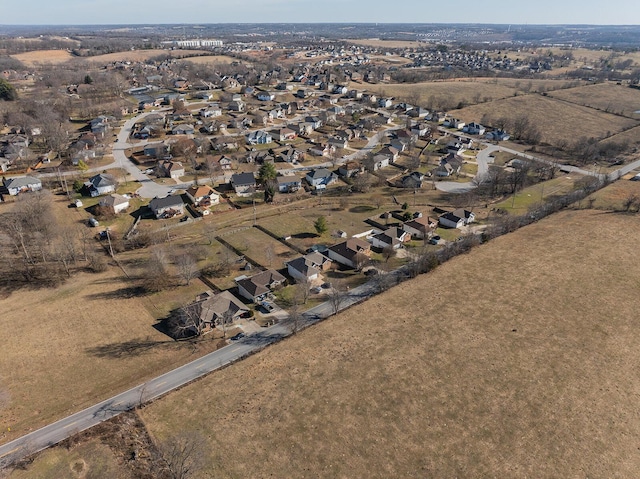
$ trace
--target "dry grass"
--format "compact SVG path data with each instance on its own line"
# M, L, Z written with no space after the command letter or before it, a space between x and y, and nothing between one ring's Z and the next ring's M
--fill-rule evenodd
M87 479L92 478L97 479L102 478L125 479L132 478L131 474L117 458L108 446L94 440L82 444L71 450L58 447L46 450L38 456L34 463L24 470L18 468L10 475L11 479L28 479L33 478L44 479L79 478Z
M467 122L480 120L485 114L490 116L494 120L502 117L514 119L521 115L526 115L531 123L538 126L542 134L542 141L553 145L563 141L571 143L580 137L591 137L602 138L636 126L638 121L603 112L543 96L533 94L511 98L451 111L450 114L460 118Z
M448 81L426 82L411 84L382 84L366 85L366 89L378 93L399 98L409 98L417 95L420 104L427 105L432 99L437 103L445 100L450 104L455 106L461 102L466 103L473 103L484 102L511 97L516 92L529 87L529 80L495 79L478 78L470 80L462 79ZM541 91L552 90L564 87L568 82L557 80L536 80L531 82L531 91ZM352 83L351 88L363 88L362 84Z
M629 300L629 286L640 283L640 255L636 243L640 225L628 218L589 211L568 211L554 216L458 258L429 274L392 290L291 339L154 403L142 413L147 425L158 438L179 431L198 430L209 438L209 472L224 477L507 477L633 477L640 466L637 448L640 422L635 399L640 392L638 365L640 342L635 330L636 303ZM600 226L606 220L615 237Z
M284 267L284 262L293 259L297 254L296 252L265 233L255 228L248 228L237 233L224 236L224 240L230 244L242 253L248 256L266 268L280 269Z
M610 83L602 83L564 90L557 91L549 93L549 96L580 105L592 107L600 110L619 114L630 117L638 118L640 115L633 112L640 111L640 90L635 89L609 82Z
M88 57L84 58L87 60L96 63L108 63L118 61L143 61L157 56L164 55L170 56L176 58L188 57L194 55L200 55L204 52L200 50L175 50L153 49L147 50L138 50L118 52Z
M33 66L42 63L48 63L57 64L67 62L74 57L66 50L39 50L19 54L11 55L11 57L16 59L29 66Z
M221 55L208 55L204 56L185 57L183 60L198 64L227 64L238 60L232 57Z
M640 182L625 180L620 180L607 187L591 195L594 199L593 208L608 211L622 211L624 208L624 202L632 195L640 196Z
M134 284L126 282L118 270L113 269L103 274L95 275L80 273L60 288L31 291L18 291L0 301L0 326L5 333L0 338L0 385L8 392L10 401L3 413L0 436L0 442L4 442L72 413L155 376L210 350L215 349L215 345L205 341L196 349L174 342L153 327L172 297L135 297ZM196 291L177 289L182 302L192 298L195 293L206 289L201 284Z
M388 48L416 48L423 47L427 44L420 42L411 41L393 40L383 40L375 38L370 39L355 40L349 39L344 41L353 44L373 47Z

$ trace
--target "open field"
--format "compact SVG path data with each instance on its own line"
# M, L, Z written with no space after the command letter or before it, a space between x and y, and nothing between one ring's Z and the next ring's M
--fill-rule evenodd
M11 57L22 62L23 63L28 66L33 66L39 63L52 63L54 64L63 63L73 58L73 56L67 50L39 50L19 54L11 55Z
M600 190L592 195L591 196L594 200L592 208L608 211L621 211L625 208L624 203L626 199L633 195L640 197L640 182L623 179L614 183L606 188Z
M0 336L0 384L10 400L0 422L0 442L4 442L79 410L190 360L207 351L215 349L215 341L204 340L196 349L173 341L153 327L164 312L164 305L175 299L161 294L149 297L139 296L133 283L128 283L116 268L102 274L79 273L64 285L55 289L22 290L0 300L0 326L7 333ZM182 304L207 288L195 281L190 288L183 287L170 290L177 296L176 303Z
M601 110L639 119L640 113L634 113L640 110L640 90L609 82L550 92L548 96L580 105L587 106Z
M145 408L141 415L157 439L181 431L198 431L210 440L208 472L223 477L432 477L577 477L629 477L640 468L639 438L640 416L635 406L640 387L638 368L640 340L635 327L635 302L629 300L629 286L640 282L640 253L636 246L640 224L625 215L606 215L608 228L602 228L603 213L582 210L563 212L493 242L321 324L240 363L185 388Z
M493 204L494 208L503 210L515 215L525 214L529 208L535 204L549 199L550 197L564 195L570 192L574 187L576 180L583 176L577 174L571 175L565 175L557 177L551 180L527 187L510 196L503 201Z
M576 105L535 94L530 94L473 106L448 112L453 116L460 118L466 122L479 121L484 115L488 115L491 119L506 118L514 119L525 113L531 124L539 126L542 142L557 145L561 140L570 143L581 137L588 137L603 138L638 125L638 121L595 110L591 108Z
M224 240L242 253L244 253L266 268L280 269L284 267L284 262L292 259L298 255L295 251L256 228L248 228L233 234L224 236Z
M350 87L364 89L377 93L398 98L407 98L416 97L421 105L426 105L433 100L445 99L454 107L460 103L479 103L511 97L518 91L529 88L531 82L530 91L540 91L553 90L565 87L569 82L561 80L533 80L493 79L480 78L469 80L464 79L448 81L426 82L411 84L365 84L351 83Z
M237 60L235 58L223 55L207 55L203 56L199 56L187 57L183 58L183 60L198 64L211 64L222 63L227 64Z
M118 52L88 57L84 58L88 61L95 63L108 63L118 61L143 61L157 56L164 55L176 58L181 58L196 55L201 55L206 52L199 50L176 50L154 49L147 50L138 50Z
M352 44L367 46L371 47L390 48L414 48L423 47L427 44L420 42L411 41L393 40L383 40L375 38L370 39L366 39L358 40L348 39L344 41Z

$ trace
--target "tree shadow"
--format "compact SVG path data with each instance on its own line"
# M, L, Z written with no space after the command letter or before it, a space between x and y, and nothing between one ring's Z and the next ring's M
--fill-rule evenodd
M315 233L303 232L304 233L299 233L292 235L293 238L300 239L304 239L315 238L319 236Z
M107 344L89 348L85 350L90 355L101 358L108 358L115 359L125 357L135 357L143 355L155 350L160 349L175 348L177 343L173 341L159 341L137 338L129 341Z
M360 205L353 207L348 210L353 213L363 213L373 211L377 208L367 205Z
M147 294L147 290L141 286L135 285L112 290L114 291L108 291L96 293L87 296L87 299L94 300L124 299L128 299L136 297L144 296Z

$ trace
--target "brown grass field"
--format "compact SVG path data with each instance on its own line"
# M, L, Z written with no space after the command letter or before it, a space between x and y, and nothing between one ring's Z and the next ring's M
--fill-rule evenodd
M413 48L424 47L426 43L412 41L392 40L382 40L375 38L370 39L354 40L345 40L346 42L358 45L368 46L372 47L391 48Z
M151 49L149 50L139 50L119 52L87 57L85 60L96 63L108 63L118 61L142 61L161 55L167 55L176 58L180 58L203 54L203 51L199 50L175 50Z
M0 338L0 387L9 394L10 403L2 412L0 424L0 444L79 410L193 359L204 352L215 349L215 341L204 340L196 349L173 341L153 327L172 301L178 306L208 288L196 281L189 287L176 288L167 293L148 297L138 297L128 290L131 285L116 268L102 274L81 273L59 288L30 291L22 290L0 300L0 326L5 332Z
M39 63L50 63L57 64L66 62L72 59L73 57L67 50L40 50L38 51L33 51L19 54L11 55L11 57L23 63L28 66L33 66Z
M635 326L637 314L632 288L640 282L640 254L636 242L640 226L634 217L592 211L568 210L494 241L417 278L248 359L181 390L143 409L142 416L151 432L159 439L180 431L197 431L208 438L209 462L206 471L218 477L537 477L634 477L640 468L640 417L636 405L640 387L640 339Z
M206 55L204 56L199 56L187 57L183 58L183 60L198 64L227 64L237 60L235 58L223 55Z
M591 85L575 88L550 92L548 96L580 105L587 106L604 111L611 112L634 118L639 118L640 114L633 112L640 111L640 90L609 82Z
M431 97L437 98L447 98L451 104L456 105L461 102L472 103L491 101L511 97L516 92L528 86L529 80L495 79L478 78L473 80L464 79L448 81L426 82L411 84L365 84L351 83L350 87L364 89L377 93L398 98L407 98L417 94L421 104L427 104ZM569 82L562 80L536 80L531 82L531 91L554 90L566 86Z
M460 118L467 122L478 121L486 114L495 119L502 117L513 119L520 115L526 115L531 123L539 126L542 136L542 141L553 145L562 140L570 143L581 137L590 137L603 138L620 132L638 125L638 121L595 110L591 108L576 105L535 94L530 94L473 106L448 112L452 115Z

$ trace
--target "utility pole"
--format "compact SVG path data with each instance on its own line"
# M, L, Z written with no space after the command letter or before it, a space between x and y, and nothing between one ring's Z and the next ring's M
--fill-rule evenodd
M109 245L110 254L113 259L114 257L114 253L110 237L109 228L106 228L105 230L106 232Z

